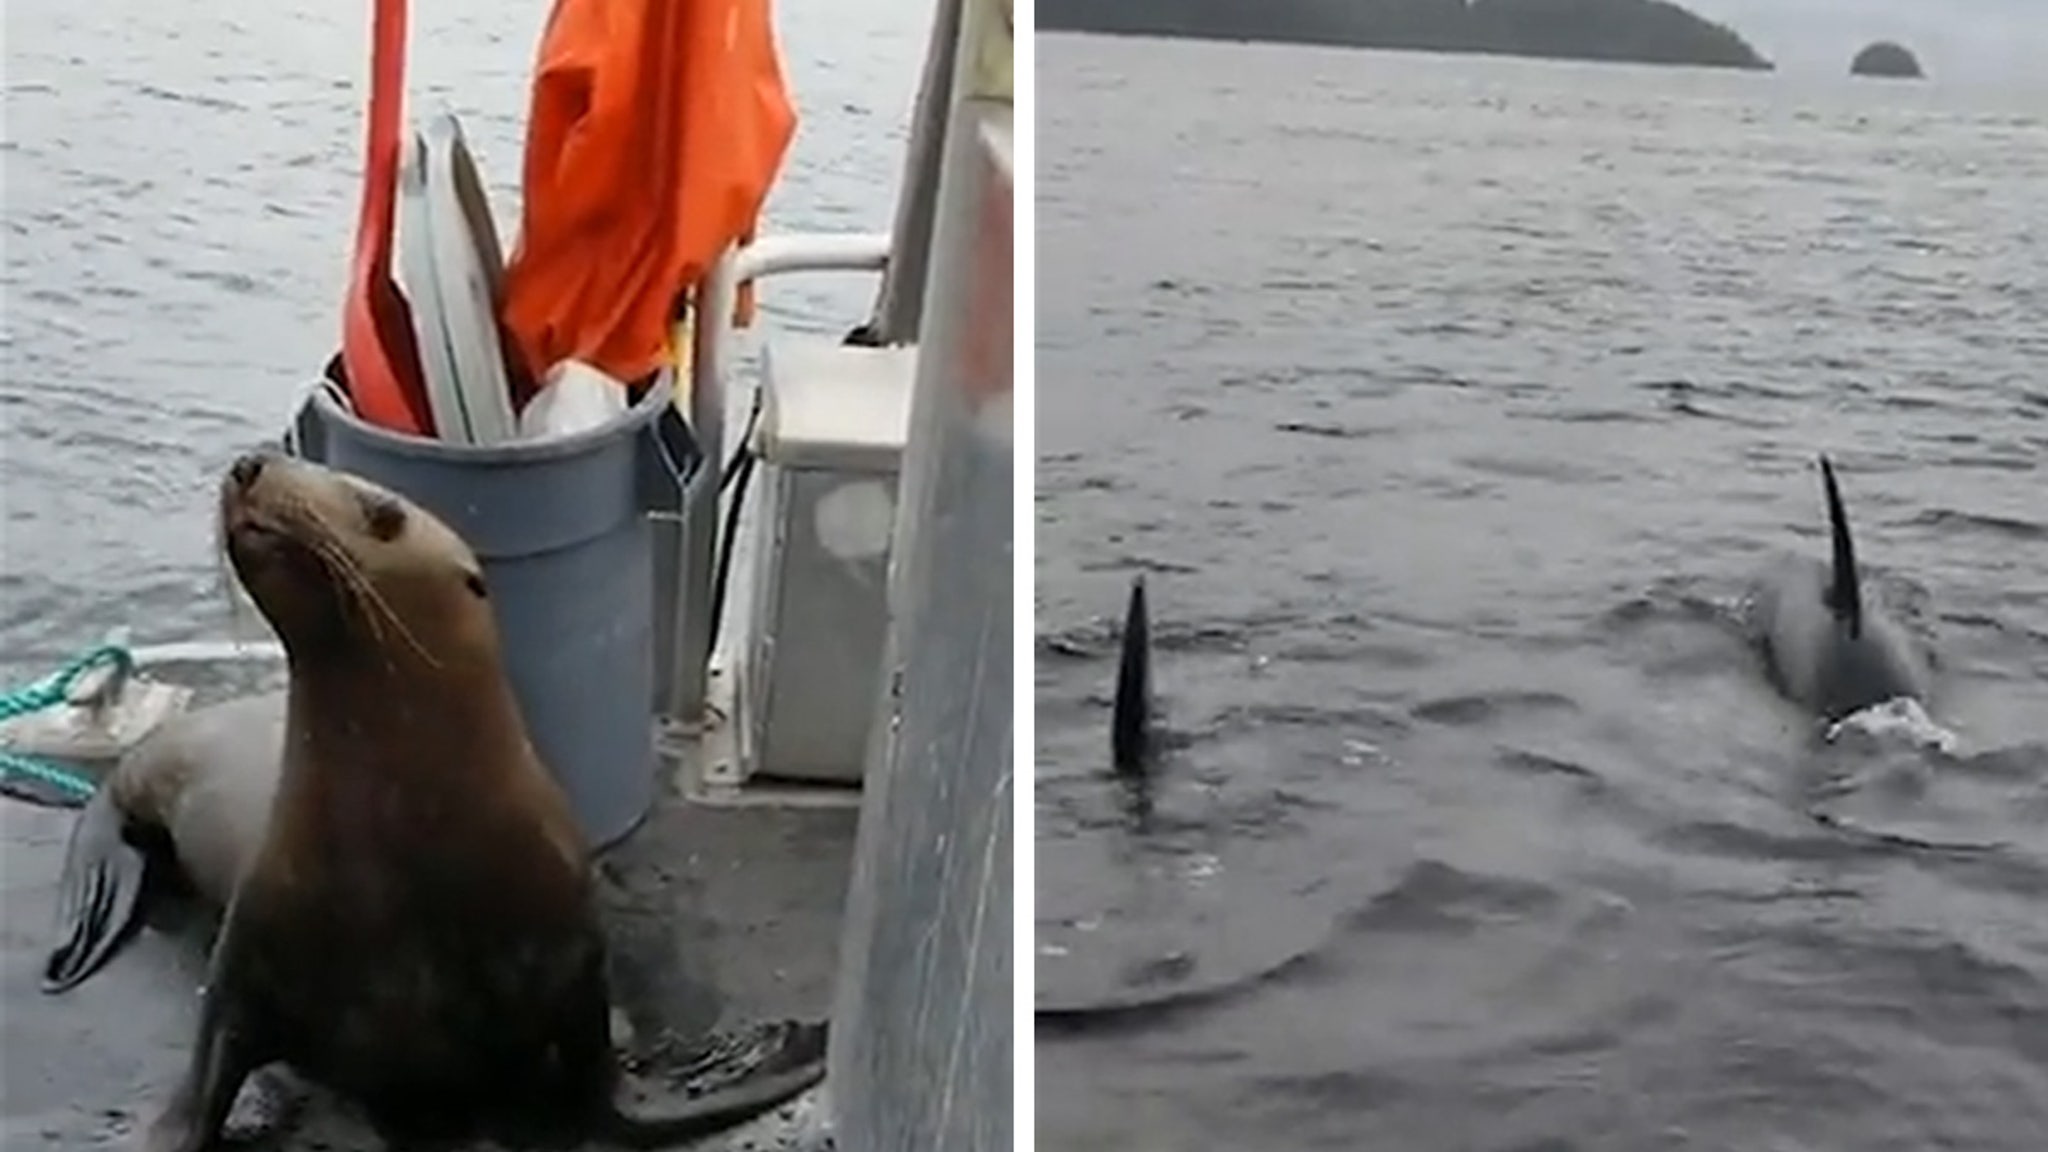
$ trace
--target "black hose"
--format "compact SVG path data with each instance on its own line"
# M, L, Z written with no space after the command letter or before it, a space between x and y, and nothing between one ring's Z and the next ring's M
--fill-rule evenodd
M752 447L752 440L762 409L761 395L757 390L747 424L730 459L720 475L720 496L731 490L723 525L715 543L719 551L710 602L710 634L706 652L715 653L721 627L729 577L747 485L758 458Z
M753 452L743 449L725 479L738 484L728 504L721 534L721 547L712 590L710 636L707 650L715 652L721 626L728 582L733 556L736 550L736 538L747 483L758 459Z

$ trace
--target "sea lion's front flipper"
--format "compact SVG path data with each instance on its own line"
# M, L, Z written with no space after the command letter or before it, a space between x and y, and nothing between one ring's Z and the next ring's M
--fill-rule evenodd
M221 1140L230 1145L252 1145L278 1138L293 1125L311 1096L311 1085L284 1064L273 1064L254 1071L248 1078L223 1124Z
M256 1068L270 1061L256 1050L243 1024L231 970L235 930L233 910L210 957L196 1038L186 1069L166 1107L148 1129L143 1152L207 1152L218 1145L242 1085Z
M110 787L102 786L88 802L73 827L60 884L56 923L57 943L46 960L43 981L44 992L57 993L76 986L104 964L122 944L133 927L147 872L147 855L126 838L125 821Z

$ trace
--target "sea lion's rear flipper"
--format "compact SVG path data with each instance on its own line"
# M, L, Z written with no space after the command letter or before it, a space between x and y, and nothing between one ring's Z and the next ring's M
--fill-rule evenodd
M1823 455L1820 460L1832 540L1832 575L1825 602L1836 620L1845 625L1851 637L1860 636L1862 621L1860 583L1849 526L1830 461Z
M147 873L147 855L125 837L125 820L114 800L111 788L102 786L87 803L72 830L60 884L56 923L57 943L45 961L43 991L53 994L75 987L108 961L133 928Z
M772 1110L824 1080L828 1028L826 1022L785 1020L757 1025L736 1035L737 1044L710 1044L676 1077L688 1085L727 1077L735 1066L745 1066L744 1078L696 1097L677 1110L655 1117L632 1116L613 1107L605 1135L615 1143L640 1150L667 1147L729 1128Z
M1152 738L1152 701L1151 697L1149 619L1143 574L1133 577L1121 640L1120 659L1113 706L1112 727L1113 764L1119 773L1129 775L1142 773L1150 763Z
M687 1143L766 1113L824 1080L828 1029L825 1021L764 1021L745 1028L715 1033L669 1059L661 1060L663 1076L691 1098L678 1108L656 1116L624 1112L618 1101L623 1071L617 1050L612 1046L606 953L601 930L593 923L574 979L558 999L554 1050L558 1066L569 1074L565 1086L576 1094L577 1119L588 1125L577 1134L599 1136L604 1143L636 1149L664 1148Z

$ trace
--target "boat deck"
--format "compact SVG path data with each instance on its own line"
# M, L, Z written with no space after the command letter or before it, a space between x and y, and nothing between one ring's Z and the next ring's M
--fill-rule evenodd
M711 806L689 801L673 774L642 827L600 859L602 901L614 946L614 996L636 1042L767 1017L825 1015L829 1004L857 811L849 806ZM5 949L0 961L0 1150L22 1152L99 1147L150 1115L182 1068L190 1043L207 928L195 918L142 931L107 967L67 995L47 996L37 987L66 839L75 812L0 801L0 887L4 891ZM285 1147L370 1152L380 1144L329 1101L317 1098ZM808 1100L701 1146L708 1149L798 1147L816 1101Z

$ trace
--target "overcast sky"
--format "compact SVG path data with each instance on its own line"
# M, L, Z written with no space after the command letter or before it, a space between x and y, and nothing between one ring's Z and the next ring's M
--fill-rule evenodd
M1935 79L2048 83L2048 0L1678 0L1701 15L1729 23L1782 69L1844 71L1856 51L1872 39L1894 39L1908 46Z

